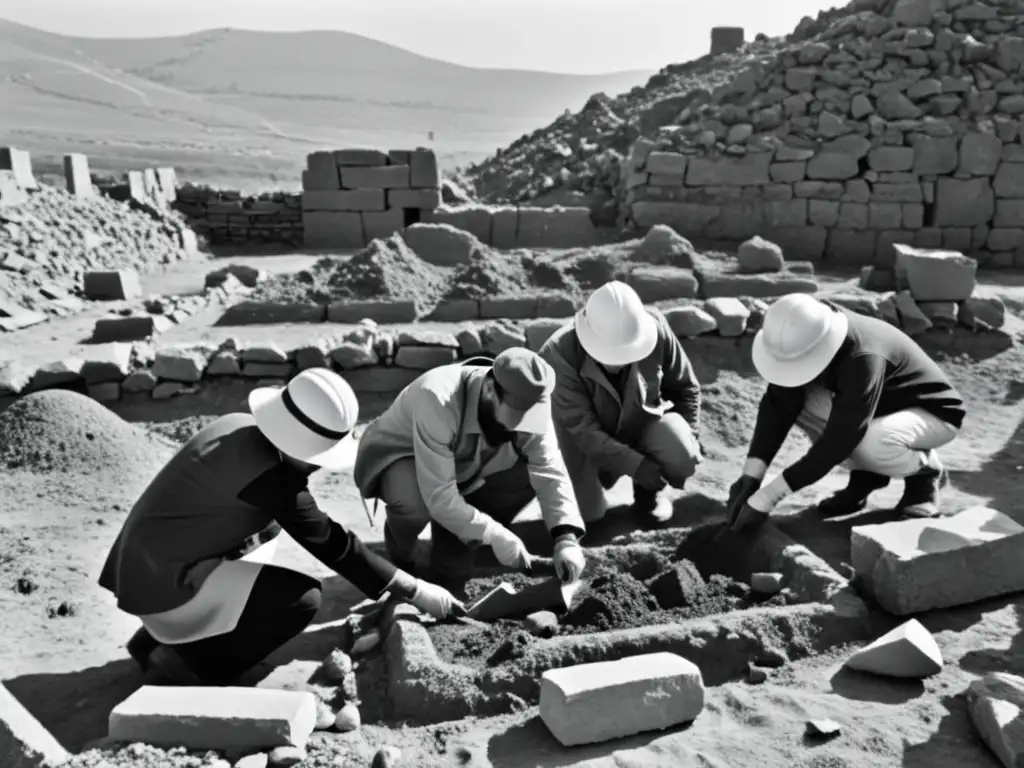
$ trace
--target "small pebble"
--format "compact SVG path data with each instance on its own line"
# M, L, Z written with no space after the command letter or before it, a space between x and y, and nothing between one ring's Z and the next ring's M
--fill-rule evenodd
M234 768L267 768L269 760L267 753L257 753L244 756L235 762Z
M272 768L288 768L302 762L306 759L307 755L305 748L292 746L282 746L274 749L269 753L268 760L268 765Z
M317 698L317 718L315 728L317 730L327 730L334 726L336 716L329 704Z
M349 655L340 649L334 649L324 660L321 666L321 670L325 678L333 682L339 682L343 680L346 675L352 671L352 661Z
M381 749L375 754L371 764L371 768L396 768L401 758L401 751L394 747L389 746Z
M817 720L809 720L806 724L806 732L810 735L824 736L829 737L837 735L841 732L841 725L835 721L827 719L821 719Z
M760 667L750 664L748 672L748 682L755 684L759 684L764 682L767 680L768 674L766 670Z
M334 721L334 725L340 732L349 732L358 729L361 724L361 716L358 707L353 703L349 702L344 705L337 715Z
M380 642L380 635L377 630L373 630L360 637L355 642L352 648L352 655L358 655L364 654L375 648Z
M781 591L783 584L783 574L774 572L763 572L752 574L750 584L752 590L759 593L769 595L774 595Z

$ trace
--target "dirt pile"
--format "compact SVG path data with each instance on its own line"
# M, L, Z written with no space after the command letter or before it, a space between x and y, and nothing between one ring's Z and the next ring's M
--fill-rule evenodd
M86 476L102 484L125 485L138 482L139 478L153 474L169 456L172 450L170 444L127 423L105 407L89 397L65 390L49 390L21 397L0 414L0 466L10 470L21 470L41 474Z
M79 199L60 189L43 184L38 191L30 192L26 203L0 210L0 302L8 301L29 309L41 309L54 292L72 292L80 287L82 274L87 270L133 268L142 272L187 258L194 246L194 236L180 213L155 208L145 211L135 209L130 204L99 195L88 199Z

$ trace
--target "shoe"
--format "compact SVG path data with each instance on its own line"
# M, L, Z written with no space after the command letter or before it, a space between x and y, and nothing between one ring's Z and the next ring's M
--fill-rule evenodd
M149 657L152 653L160 644L144 627L140 627L125 645L126 649L131 657L145 670L148 665L148 661Z
M925 467L915 474L906 478L904 492L896 507L897 511L903 519L926 519L940 517L940 494L947 481L945 470L940 467Z
M866 507L868 498L872 492L886 487L890 481L890 477L863 470L852 470L849 475L848 485L835 493L819 502L817 508L820 515L825 518L840 517L850 515L860 511Z
M189 666L186 662L171 646L160 645L148 656L144 684L159 686L202 686L208 684L196 673Z
M634 485L634 501L631 509L631 513L645 517L652 523L664 523L670 520L674 514L672 502L662 493L649 491Z

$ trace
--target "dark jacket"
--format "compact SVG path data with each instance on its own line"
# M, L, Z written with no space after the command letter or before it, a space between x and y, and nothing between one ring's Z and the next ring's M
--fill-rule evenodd
M599 364L588 355L579 342L573 321L556 331L545 343L539 353L556 371L556 384L553 395L553 415L561 430L570 436L576 448L586 455L597 467L613 476L634 475L644 457L635 448L646 426L668 412L676 412L683 416L695 434L699 435L701 392L691 364L681 344L660 312L655 309L647 309L656 320L658 331L657 345L649 356L625 369L621 395Z

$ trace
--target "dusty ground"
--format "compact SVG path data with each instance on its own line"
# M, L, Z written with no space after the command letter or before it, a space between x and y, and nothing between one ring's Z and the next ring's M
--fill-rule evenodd
M408 765L541 766L669 766L815 768L996 766L971 729L961 694L973 676L996 669L1024 675L1024 649L1019 638L1024 598L1017 597L921 617L936 634L948 662L945 671L924 683L896 685L839 672L842 655L796 663L775 674L767 685L729 684L710 691L707 711L688 729L579 750L560 750L531 711L519 716L412 729L389 729L368 724L356 735L316 737L317 765L340 753L367 760L376 746L387 743L403 747ZM144 478L117 487L101 477L44 478L7 472L0 481L0 679L71 750L105 733L106 712L139 683L122 645L135 626L94 583L106 551ZM1014 321L1017 344L1008 348L967 342L934 352L968 400L971 410L964 436L944 454L956 489L947 497L951 509L986 502L1024 523L1020 493L1024 455L1024 348L1020 344L1021 320ZM760 382L717 367L707 356L697 361L706 388L709 459L689 493L721 498L738 469L761 387ZM876 507L850 520L822 522L804 509L824 488L800 494L780 509L782 528L837 566L847 558L850 525L881 520L901 490L896 483L876 498ZM241 383L210 386L202 396L156 404L121 403L114 410L128 421L182 436L207 419L242 406L247 387ZM312 631L281 651L279 678L292 678L311 668L331 649L331 626L359 596L339 579L327 579L327 602ZM317 477L314 491L329 512L369 540L380 540L380 522L370 525L347 475ZM38 329L4 338L5 354L65 352L71 321L47 330L66 341L47 344ZM804 719L830 717L843 725L843 734L824 744L804 739ZM327 578L326 570L289 541L278 561ZM1023 281L1016 277L1010 287L987 284L983 290L1003 294L1018 308L1024 305ZM673 524L692 524L697 506L682 497ZM268 329L223 329L234 336L278 337ZM614 503L628 503L630 491L624 482L612 491ZM791 460L802 441L791 440L779 461ZM204 320L199 317L173 334L194 334ZM366 400L363 411L369 418L385 403ZM283 331L298 337L313 330L307 326ZM823 486L838 487L845 478L829 477ZM631 522L619 516L612 528L627 528Z

